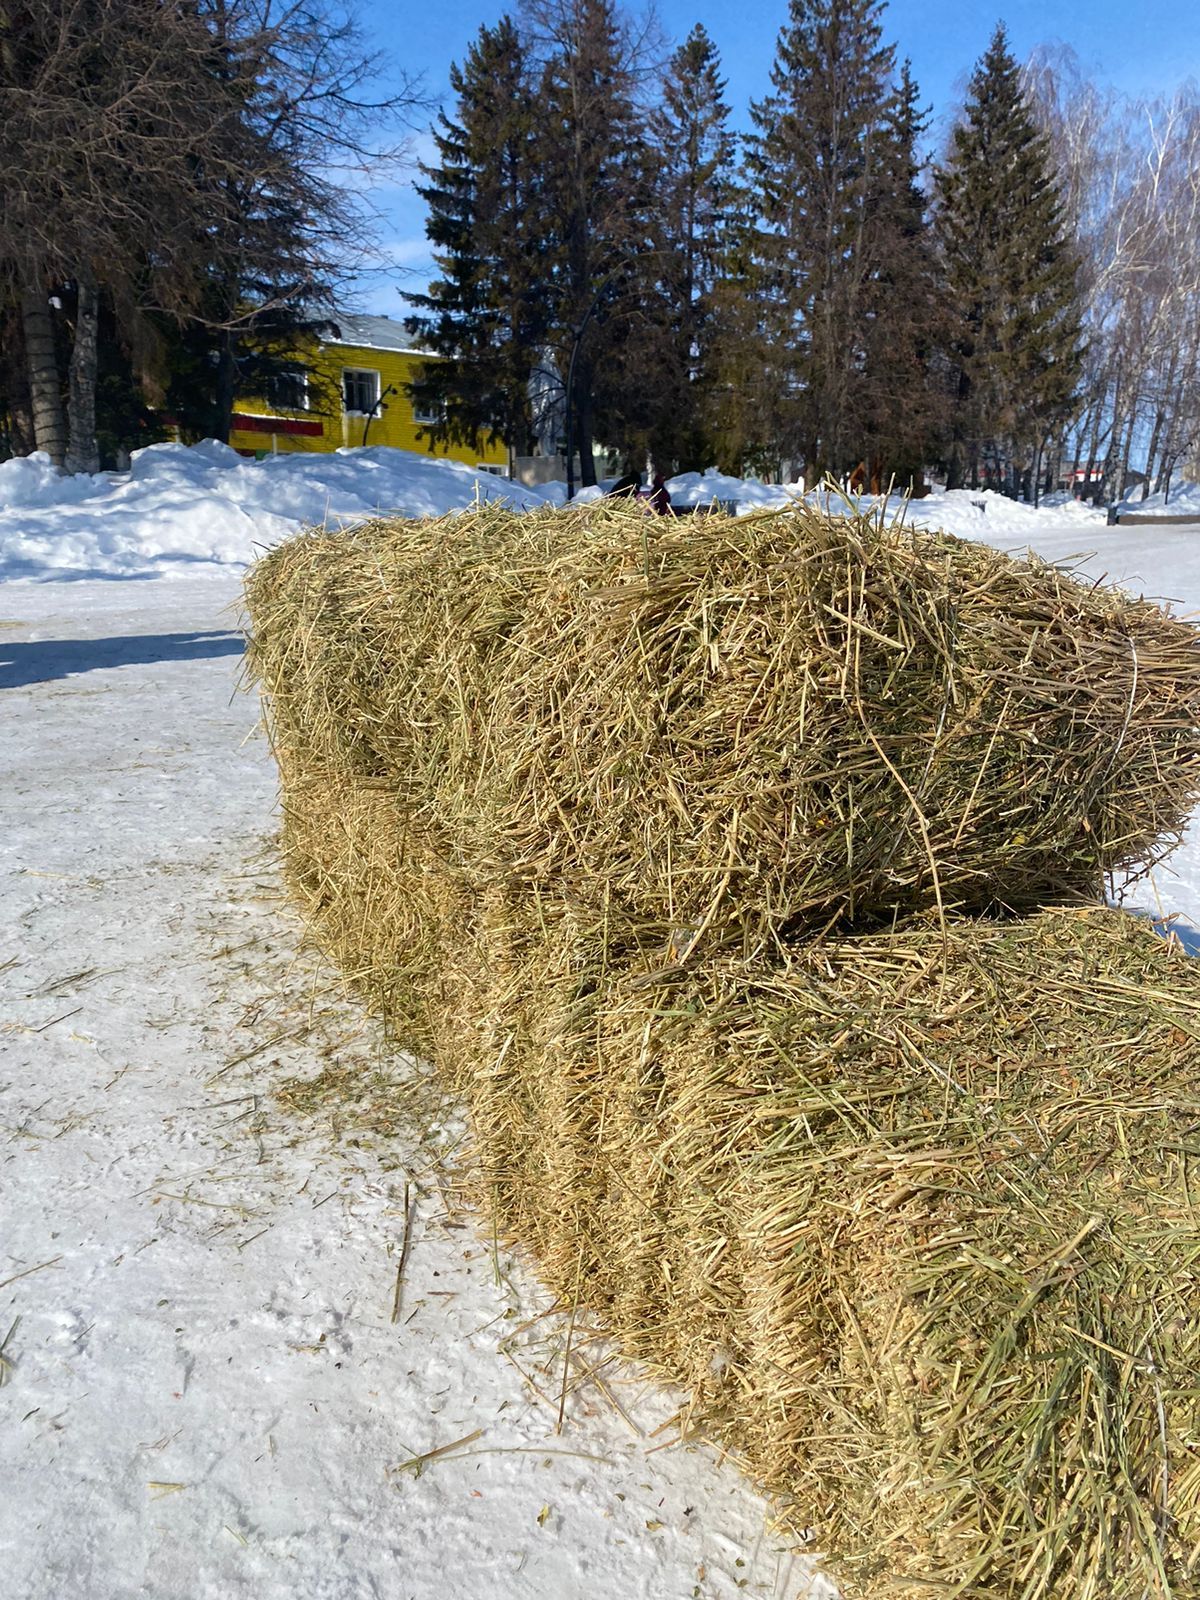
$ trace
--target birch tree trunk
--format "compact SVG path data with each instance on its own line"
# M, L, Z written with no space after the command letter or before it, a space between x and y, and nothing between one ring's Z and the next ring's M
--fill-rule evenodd
M67 471L74 473L95 473L99 471L99 455L96 434L96 398L98 351L98 291L90 269L83 269L77 277L77 310L74 340L69 369L68 408L68 444L64 463Z
M66 453L66 432L56 355L53 320L45 289L35 283L24 286L21 293L21 310L35 444L38 449L46 452L56 467L63 467Z
M1122 499L1126 497L1129 476L1135 426L1137 414L1136 404L1131 404L1129 411L1119 463L1119 477L1115 487L1116 491L1115 498Z
M1158 452L1158 447L1165 420L1165 413L1160 403L1156 410L1146 460L1145 478L1142 488L1142 500L1147 499L1151 492L1154 470Z

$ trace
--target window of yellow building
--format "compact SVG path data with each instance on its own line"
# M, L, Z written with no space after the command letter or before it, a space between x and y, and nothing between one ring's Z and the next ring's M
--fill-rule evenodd
M343 406L346 413L368 415L375 411L380 397L380 374L377 369L345 368L342 375L343 385Z
M307 373L297 371L276 374L268 380L266 397L269 405L276 411L301 410L310 410L309 382Z

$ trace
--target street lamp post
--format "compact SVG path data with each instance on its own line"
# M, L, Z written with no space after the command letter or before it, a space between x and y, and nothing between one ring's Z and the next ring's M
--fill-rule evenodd
M388 396L396 393L395 385L389 384L377 397L366 417L363 432L362 447L366 449L370 425L375 417L381 413Z

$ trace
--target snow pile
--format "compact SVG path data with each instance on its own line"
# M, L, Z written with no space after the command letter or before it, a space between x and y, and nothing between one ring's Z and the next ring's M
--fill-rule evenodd
M1200 483L1185 480L1171 487L1166 497L1161 493L1155 493L1142 500L1140 490L1119 504L1118 511L1122 514L1128 514L1194 516L1200 520Z
M740 510L782 506L800 497L802 492L798 484L784 485L766 484L756 479L740 479L723 473L713 466L702 473L692 472L681 474L669 480L667 485L674 506L682 508L711 505L714 501L735 502Z
M0 463L0 511L79 503L103 492L105 475L90 476L85 474L66 476L55 470L46 452L38 452L30 456L14 458Z
M911 524L940 528L955 535L1009 548L1031 544L1044 533L1049 523L1090 533L1105 526L1107 514L1064 494L1046 498L1039 507L1015 501L993 490L934 490L923 498L906 502L903 495L893 494L888 501L888 515L904 514ZM703 473L684 473L667 482L673 505L681 509L720 503L735 505L741 514L764 508L778 508L806 497L803 483L769 484L756 479L740 479L711 468ZM847 510L871 500L817 490L807 496L820 499L834 510Z
M1007 548L1032 544L1043 534L1049 524L1083 538L1089 545L1096 532L1106 526L1106 513L1069 496L1059 495L1048 498L1038 507L1011 499L992 490L935 490L922 499L909 502L907 520L917 525L935 527L956 535Z
M472 505L476 499L502 500L523 509L547 503L542 494L465 466L386 447L276 456L253 462L214 440L192 447L159 443L136 453L128 474L57 475L44 453L0 463L0 577L135 577L156 575L184 564L208 570L247 563L260 551L308 524L337 524L388 511L410 516L435 515Z
M555 482L532 489L460 464L383 446L275 456L252 462L214 440L191 447L161 443L135 453L130 472L67 476L56 472L44 453L0 463L0 578L143 577L183 570L206 573L246 565L256 554L310 523L340 525L382 512L424 517L466 508L480 498L528 509L565 503L565 485ZM907 506L908 520L1012 550L1030 547L1055 560L1103 547L1106 513L1066 496L1054 496L1037 509L991 491L937 491ZM801 498L801 486L737 478L712 469L677 475L667 483L673 504L681 510L720 501L742 512L782 506ZM1200 511L1200 485L1182 485L1171 494L1170 512ZM604 486L579 491L577 499L586 502L602 497ZM888 512L900 513L905 503L895 495ZM1162 510L1157 496L1137 507Z

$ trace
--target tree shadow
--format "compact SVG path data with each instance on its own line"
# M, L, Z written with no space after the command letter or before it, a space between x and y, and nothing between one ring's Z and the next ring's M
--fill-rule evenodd
M130 635L99 638L28 641L8 641L0 634L0 689L19 687L101 669L223 657L241 654L245 645L242 635L226 629L149 635Z

